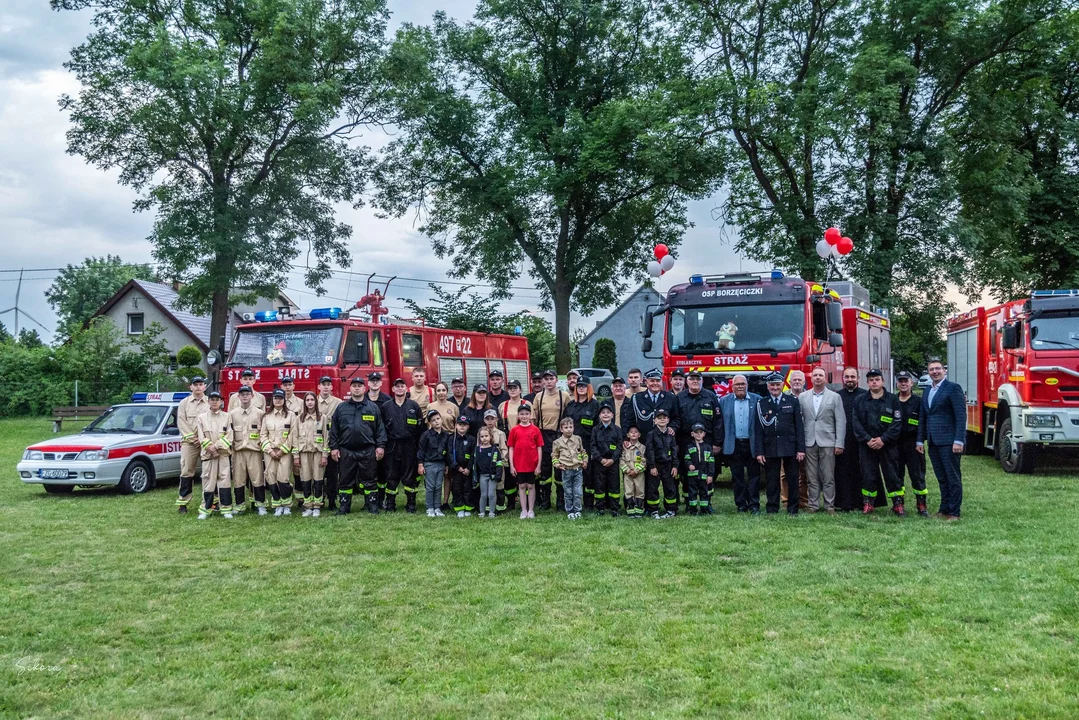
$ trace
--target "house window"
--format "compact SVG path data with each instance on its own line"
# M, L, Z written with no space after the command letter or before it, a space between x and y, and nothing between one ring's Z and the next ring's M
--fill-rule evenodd
M144 331L144 315L140 313L138 314L127 314L127 335L141 335Z
M178 363L177 359L175 355L169 355L169 361L167 371L170 374L174 373L178 368Z

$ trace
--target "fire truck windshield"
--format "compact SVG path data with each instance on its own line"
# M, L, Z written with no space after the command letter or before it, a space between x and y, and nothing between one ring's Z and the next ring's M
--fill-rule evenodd
M1030 328L1031 346L1033 350L1079 349L1079 311L1068 311L1064 313L1044 313L1031 321Z
M285 364L308 365L337 365L342 335L342 327L310 327L298 328L269 327L262 329L251 328L240 330L229 365L272 366Z
M704 351L711 352L789 352L798 350L803 346L805 327L805 305L801 303L755 304L671 308L668 326L667 346L670 353L687 354ZM726 344L726 351L721 347Z

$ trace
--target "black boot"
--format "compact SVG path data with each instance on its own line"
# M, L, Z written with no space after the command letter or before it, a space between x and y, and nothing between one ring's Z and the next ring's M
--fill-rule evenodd
M342 516L349 514L351 509L352 495L351 493L340 492L338 496L338 501L337 514Z
M387 512L396 512L396 494L386 492L381 506L383 510Z
M406 491L406 503L405 512L411 514L415 514L417 510L416 501L416 497L417 493L411 492Z
M550 497L551 485L537 484L536 487L537 496L536 501L536 509L543 510L550 510L551 506L550 501Z
M377 489L376 498L376 503L377 507L382 507L386 497L385 487L381 487Z
M925 495L918 495L916 498L916 503L918 515L924 517L928 517L929 515L927 508L927 503Z
M375 515L379 514L379 504L377 496L377 493L373 493L365 496L365 505L369 514Z

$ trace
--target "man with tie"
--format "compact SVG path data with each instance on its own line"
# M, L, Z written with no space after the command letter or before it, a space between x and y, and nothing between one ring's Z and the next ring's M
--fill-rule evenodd
M757 436L757 461L764 466L766 476L767 512L771 514L778 512L780 503L780 468L784 469L788 477L797 478L798 464L805 458L805 439L800 408L797 401L789 395L782 392L784 378L779 372L773 372L765 378L770 395L758 402L752 430ZM798 515L799 494L791 492L786 509L789 515Z
M930 359L928 370L933 385L924 393L917 443L918 450L924 453L927 445L930 459L940 487L941 498L938 516L947 521L957 521L960 516L962 497L962 482L960 460L964 448L966 428L966 402L962 387L946 379L943 364L938 358Z
M806 457L805 465L808 484L808 510L812 513L820 510L820 497L823 491L825 510L830 514L835 514L835 480L834 473L837 456L844 454L846 435L846 415L842 401L837 393L826 387L826 371L818 366L810 374L812 389L799 395L805 433Z
M736 375L731 381L731 393L725 395L718 401L722 420L722 450L727 464L731 469L734 495L737 511L759 514L760 465L755 459L758 454L757 440L752 430L752 422L761 396L748 392L748 381L745 375Z

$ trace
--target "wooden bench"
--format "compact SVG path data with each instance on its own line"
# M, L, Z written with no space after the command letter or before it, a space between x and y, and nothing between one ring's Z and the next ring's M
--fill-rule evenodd
M53 408L52 412L53 424L53 432L57 433L61 432L63 420L68 419L91 418L96 418L112 406L65 406Z

